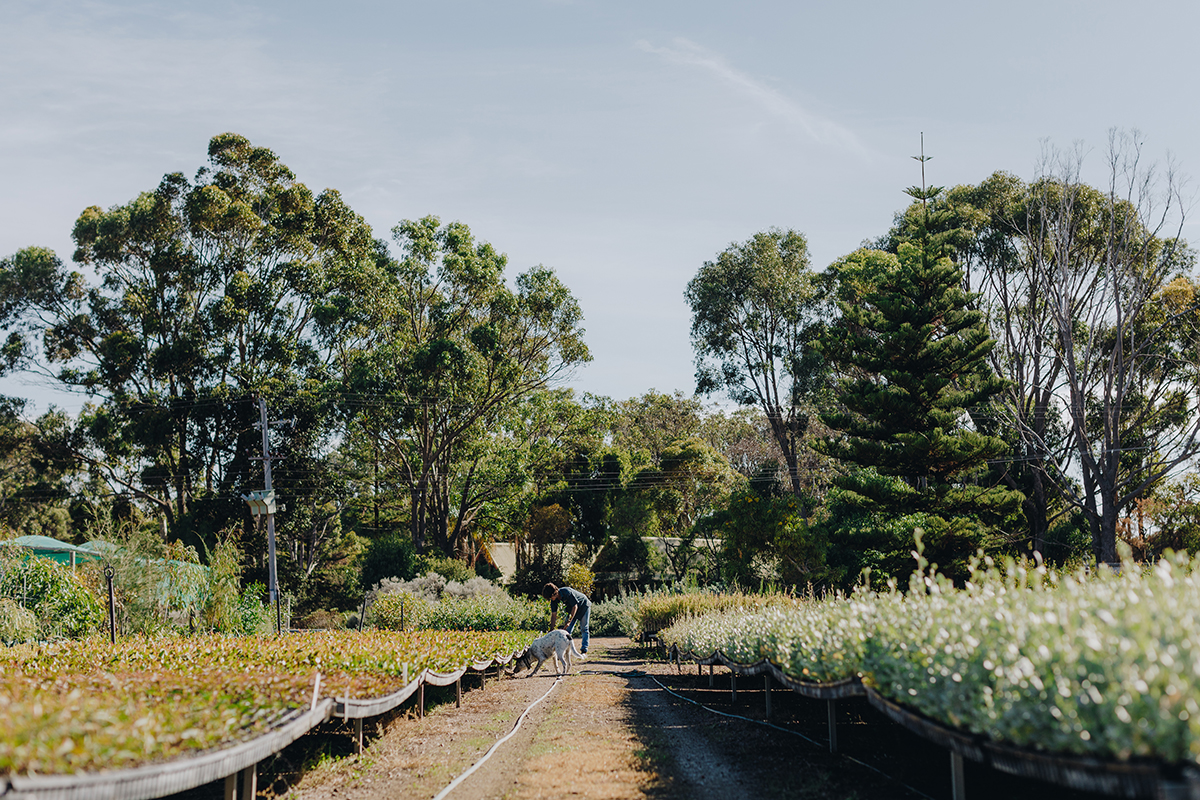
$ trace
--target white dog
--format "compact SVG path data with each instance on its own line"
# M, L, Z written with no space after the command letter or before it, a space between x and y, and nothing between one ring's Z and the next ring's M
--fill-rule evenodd
M544 661L553 655L556 674L559 675L559 663L562 663L562 675L570 672L572 655L584 660L586 656L577 650L570 635L564 629L556 629L538 638L524 651L515 658L513 664L513 672L517 673L527 668L536 660L536 665L527 677L532 677L541 667Z

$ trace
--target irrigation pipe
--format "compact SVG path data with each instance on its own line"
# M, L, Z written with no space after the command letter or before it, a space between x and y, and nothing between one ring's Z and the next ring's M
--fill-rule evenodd
M552 693L564 676L559 675L546 693L529 705L517 720L512 730L502 738L496 741L483 757L460 776L454 780L436 795L432 800L442 800L453 790L487 761L501 745L513 736L519 729L523 721L532 709L548 697Z
M798 732L768 722L725 712L712 708L676 692L664 685L654 676L646 673L646 677L650 678L662 689L673 696L698 706L707 711L725 717L754 723L798 737L818 747L823 747L822 744ZM935 800L931 796L897 779L878 768L846 754L839 755L859 765L869 769L927 800ZM440 795L434 800L440 800Z

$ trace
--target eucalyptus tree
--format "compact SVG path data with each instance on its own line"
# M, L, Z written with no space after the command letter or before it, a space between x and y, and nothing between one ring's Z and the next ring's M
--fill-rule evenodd
M512 288L503 281L506 257L487 243L477 243L466 225L456 222L444 225L434 216L400 222L392 232L402 251L392 280L378 287L374 313L375 341L352 358L348 381L357 425L372 433L380 444L381 456L407 495L410 530L416 550L463 554L468 550L467 529L487 492L483 473L494 471L494 458L505 458L496 447L516 406L549 388L591 357L584 343L580 305L552 270L539 266L518 275Z
M611 419L613 447L626 450L635 456L635 464L641 458L642 464L656 466L661 462L664 452L673 442L697 434L704 422L702 403L696 397L688 398L677 390L672 396L652 389L641 396L613 403Z
M1144 164L1137 138L1113 132L1109 140L1106 187L1092 187L1081 179L1082 153L1048 151L1032 183L999 172L977 185L956 187L937 200L939 213L956 229L951 249L997 343L988 356L994 371L1007 380L1007 388L986 406L972 409L978 427L1010 436L1013 449L994 466L1012 488L1022 490L1031 549L1040 551L1054 516L1078 511L1088 522L1097 559L1114 562L1119 517L1200 451L1198 324L1193 250L1180 238L1183 220L1177 175ZM919 210L912 206L888 238L894 243L911 235Z
M1160 175L1142 163L1141 144L1135 137L1113 133L1109 140L1107 188L1090 188L1080 179L1080 154L1051 154L1043 176L1031 185L1021 238L1029 269L1045 287L1044 325L1049 334L1044 345L1061 366L1056 392L1062 404L1083 492L1059 487L1089 520L1096 559L1115 564L1119 513L1200 452L1200 326L1193 281L1194 253L1180 237L1183 221L1178 180L1172 169Z
M812 345L822 328L826 313L810 265L806 239L794 230L771 229L728 247L713 261L706 262L688 285L684 295L692 310L691 336L696 356L697 393L705 395L724 390L736 404L761 408L783 456L791 492L798 497L812 490L815 477L800 470L800 459L816 400L825 386L826 372L818 351Z
M251 395L272 397L274 414L297 417L297 430L324 428L330 421L329 410L314 402L312 389L327 381L344 347L362 337L365 308L386 264L368 226L331 189L314 196L273 153L229 132L210 140L207 165L190 180L181 173L166 174L157 188L119 206L85 208L73 228L75 271L46 249L29 248L0 263L0 324L10 333L3 353L8 368L40 369L66 388L86 393L93 401L79 420L90 444L75 453L113 489L153 508L169 538L220 527L243 510L238 495L249 487L258 434L252 429Z

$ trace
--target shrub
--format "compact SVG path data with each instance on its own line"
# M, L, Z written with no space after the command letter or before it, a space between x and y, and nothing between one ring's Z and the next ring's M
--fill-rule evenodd
M210 630L229 633L240 632L242 627L240 587L242 552L239 546L239 531L231 528L220 537L216 546L209 555L207 583L201 618L203 626Z
M155 531L129 525L110 528L103 550L105 559L86 565L96 586L106 586L102 571L107 566L112 568L118 630L122 634L140 633L154 635L214 627L206 618L206 606L215 589L219 601L211 611L218 619L224 612L220 604L236 587L231 588L225 574L218 574L217 587L210 584L211 570L201 565L196 550L179 542L163 543ZM227 569L229 560L222 545L218 547L213 556L221 556Z
M98 629L104 617L101 605L96 597L68 567L50 560L29 555L17 548L7 548L0 556L0 597L6 597L33 614L37 621L38 637L49 639L82 637Z
M371 593L372 602L382 594L401 592L430 601L435 602L446 596L460 598L467 598L485 595L505 595L504 590L492 582L479 576L468 577L462 582L455 580L447 580L444 575L431 571L425 575L408 581L393 578L385 579L379 582Z
M432 572L440 575L448 581L464 583L476 576L475 571L463 561L457 558L432 555L424 555L417 559L417 573L426 574Z
M858 675L876 691L941 723L983 737L1035 749L1119 759L1152 758L1171 764L1200 762L1200 616L1200 563L1177 553L1144 570L1127 558L1128 550L1119 572L1058 572L1009 560L1000 567L986 559L970 565L969 579L961 589L920 560L905 594L892 587L883 592L862 590L849 597L835 595L821 600L804 599L751 612L729 612L684 619L661 635L663 640L705 656L717 648L743 664L767 658L799 680L831 680Z
M595 579L595 575L588 567L582 564L577 563L571 565L568 569L565 576L566 585L586 595L592 595Z
M435 601L401 588L388 591L380 591L368 609L367 620L377 627L394 630L434 629L447 630L545 630L548 625L548 610L545 603L509 597L506 593L487 592L470 596L445 595L441 601Z
M769 606L790 603L791 597L779 593L767 594L723 593L698 592L657 591L640 594L635 613L637 630L627 635L634 636L640 633L655 633L668 627L683 618L721 611L764 608Z
M616 636L621 635L636 636L639 631L636 613L640 595L636 594L623 594L616 598L593 604L590 620L590 631L593 636Z
M266 595L266 588L263 584L255 582L251 584L244 589L238 597L237 610L239 625L237 632L243 635L269 635L275 632L275 623L270 606L262 600ZM289 620L284 619L285 627L290 627Z
M10 598L0 597L0 642L6 645L10 645L33 641L38 638L38 628L37 619L33 613Z

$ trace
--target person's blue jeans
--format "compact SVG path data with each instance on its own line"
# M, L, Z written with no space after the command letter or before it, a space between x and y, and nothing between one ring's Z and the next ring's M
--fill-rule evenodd
M590 602L581 606L574 619L566 629L570 635L577 621L581 624L581 644L580 651L587 654L590 635L589 627L590 623Z

